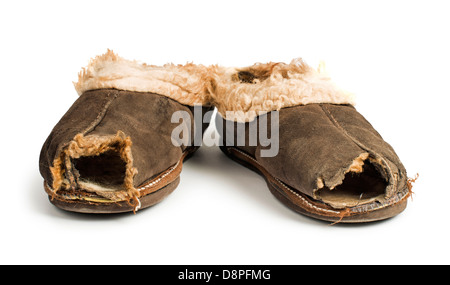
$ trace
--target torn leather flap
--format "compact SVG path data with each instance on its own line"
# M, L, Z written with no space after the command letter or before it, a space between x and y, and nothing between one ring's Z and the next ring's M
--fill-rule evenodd
M349 166L345 166L335 170L334 176L328 176L323 172L317 179L317 184L313 192L313 197L318 200L324 202L337 209L341 209L371 203L375 201L382 203L389 198L389 192L392 188L394 181L389 177L391 176L388 170L367 152L362 152L361 154L349 162ZM330 175L334 172L330 170Z

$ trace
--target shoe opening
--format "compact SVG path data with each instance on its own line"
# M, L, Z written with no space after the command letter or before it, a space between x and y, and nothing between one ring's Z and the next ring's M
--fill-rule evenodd
M139 194L133 185L134 177L137 173L137 169L133 167L133 159L131 153L131 139L122 132L118 131L116 135L104 136L98 136L94 135L86 136L80 134L75 137L63 151L59 157L55 159L54 166L50 168L53 176L53 190L55 193L61 189L70 190L82 190L95 193L100 196L114 201L127 200L138 196Z
M121 157L119 152L115 150L111 150L96 156L85 156L73 160L73 164L74 172L77 173L79 184L90 188L99 188L96 190L111 191L124 190L125 188L124 183L126 175L126 162Z
M388 184L373 164L367 159L362 166L361 171L355 172L346 172L343 182L332 189L325 186L317 190L316 194L319 199L335 208L341 208L352 207L377 201L381 201L385 196L386 188Z

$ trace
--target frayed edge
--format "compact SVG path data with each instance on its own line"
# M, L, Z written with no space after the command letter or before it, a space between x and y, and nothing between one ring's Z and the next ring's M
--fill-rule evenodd
M53 163L53 166L50 166L50 170L53 179L52 188L55 189L55 193L61 188L63 181L63 177L65 173L65 169L61 166L63 166L63 155L61 155L55 159Z
M413 201L413 194L415 194L412 190L413 186L413 182L414 184L419 177L419 175L417 172L414 178L408 178L407 181L408 194L407 194L406 198L411 198L411 201Z
M335 225L341 222L344 218L349 216L351 215L351 211L350 208L348 208L340 212L339 216L339 220L336 221L329 225L331 226Z
M140 192L134 186L134 178L138 172L133 165L133 159L131 151L131 147L132 143L131 138L126 136L122 131L118 131L115 135L94 137L81 134L76 135L74 138L62 152L60 156L54 160L53 167L50 167L53 177L53 187L54 191L52 199L54 199L54 195L63 187L75 188L77 183L75 177L73 177L71 159L86 156L97 156L103 153L114 149L118 150L120 156L126 164L124 185L125 189L124 194L116 197L103 196L115 202L122 199L126 201L137 210L140 208L140 200L139 202ZM68 185L63 186L64 174L69 182ZM100 192L95 192L99 195L104 196Z
M134 196L127 200L126 201L132 208L133 206L133 214L136 214L139 209L141 209L142 205L142 204L138 196Z

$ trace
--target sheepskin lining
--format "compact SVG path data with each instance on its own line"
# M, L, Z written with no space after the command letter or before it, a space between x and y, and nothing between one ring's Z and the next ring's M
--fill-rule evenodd
M158 66L143 64L121 58L109 49L105 54L98 56L91 60L87 67L82 69L78 76L78 82L74 83L75 88L79 95L87 91L92 90L110 88L121 90L140 92L150 92L166 96L183 104L193 106L196 104L208 105L208 79L207 68L201 65L197 65L190 63L182 65L167 64L163 66Z
M87 67L82 69L78 76L78 82L74 83L76 89L79 95L90 90L110 88L121 90L140 92L151 92L166 96L190 107L199 104L206 106L214 104L223 117L227 118L226 112L239 112L239 116L234 116L234 120L240 122L252 121L256 116L286 107L316 103L349 104L354 105L354 99L353 95L337 87L324 72L323 66L319 66L317 70L310 67L300 58L292 60L290 64L276 63L257 64L244 68L228 68L217 66L206 66L189 63L185 65L168 64L161 66L148 65L124 59L108 50L105 54L98 56L91 60Z
M315 103L350 104L355 104L353 95L337 87L326 74L322 65L316 70L307 65L301 58L292 60L290 64L278 63L257 64L244 68L233 68L211 67L211 82L210 91L212 100L222 117L227 118L227 112L235 112L239 115L234 114L232 120L240 122L248 122L254 120L256 116L272 111L278 110L282 108Z

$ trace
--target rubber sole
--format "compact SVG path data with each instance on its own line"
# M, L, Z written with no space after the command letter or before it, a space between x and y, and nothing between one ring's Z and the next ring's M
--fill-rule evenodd
M409 189L400 190L400 196L392 198L392 203L383 205L378 205L374 204L373 207L363 207L368 210L361 211L361 207L357 207L342 209L336 209L326 204L316 200L289 186L273 176L266 170L251 156L236 148L232 147L221 146L220 148L225 155L234 161L256 172L264 177L269 189L273 195L287 207L303 215L328 222L337 223L365 223L383 220L391 218L401 213L406 208L409 195Z

